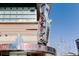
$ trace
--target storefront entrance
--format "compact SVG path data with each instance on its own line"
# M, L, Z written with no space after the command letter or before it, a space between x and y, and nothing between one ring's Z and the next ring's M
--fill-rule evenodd
M14 52L9 52L9 55L12 56L45 56L45 53L41 52L30 52L18 51L12 51Z
M0 56L9 56L9 51L0 51Z

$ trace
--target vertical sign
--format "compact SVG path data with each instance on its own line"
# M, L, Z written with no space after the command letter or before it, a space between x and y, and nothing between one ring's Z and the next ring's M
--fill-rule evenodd
M43 3L44 4L40 4L40 14L39 27L39 39L38 44L47 45L48 39L48 34L47 34L49 31L48 27L49 29L48 24L48 20L49 20L48 16L49 10L49 6L47 4Z

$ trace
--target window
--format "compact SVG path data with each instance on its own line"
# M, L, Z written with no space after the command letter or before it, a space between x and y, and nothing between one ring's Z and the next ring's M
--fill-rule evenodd
M30 19L31 21L36 21L37 20L37 17L36 17L36 10L35 7L5 7L5 8L4 7L0 7L0 22L4 22L4 21L7 22L8 21L8 22L12 22L13 19L13 22L19 22L19 19L21 22L24 22L23 20L27 20L27 21L25 21L25 22L28 22ZM5 20L3 21L3 20ZM2 21L1 20L2 20Z

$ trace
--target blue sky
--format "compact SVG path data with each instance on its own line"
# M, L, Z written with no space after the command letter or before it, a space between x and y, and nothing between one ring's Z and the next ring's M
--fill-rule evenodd
M75 42L76 39L79 38L79 4L73 3L75 4L71 4L65 3L66 4L62 3L58 4L54 3L55 4L52 4L49 16L50 19L52 19L52 22L50 32L51 32L50 35L50 40L52 47L55 47L57 49L58 55L63 55L64 50L66 52L70 51L68 52L73 52L77 54L77 50Z

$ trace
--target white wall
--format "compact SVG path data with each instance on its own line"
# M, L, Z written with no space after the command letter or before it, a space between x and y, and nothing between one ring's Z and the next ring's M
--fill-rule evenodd
M20 34L22 39L23 39L23 42L30 43L37 43L37 31L38 25L36 24L10 24L12 25L8 24L0 24L0 36L1 34L0 39L0 43L10 43L14 42L17 38L18 32ZM28 30L30 29L37 29L35 30ZM4 35L7 34L7 37Z

